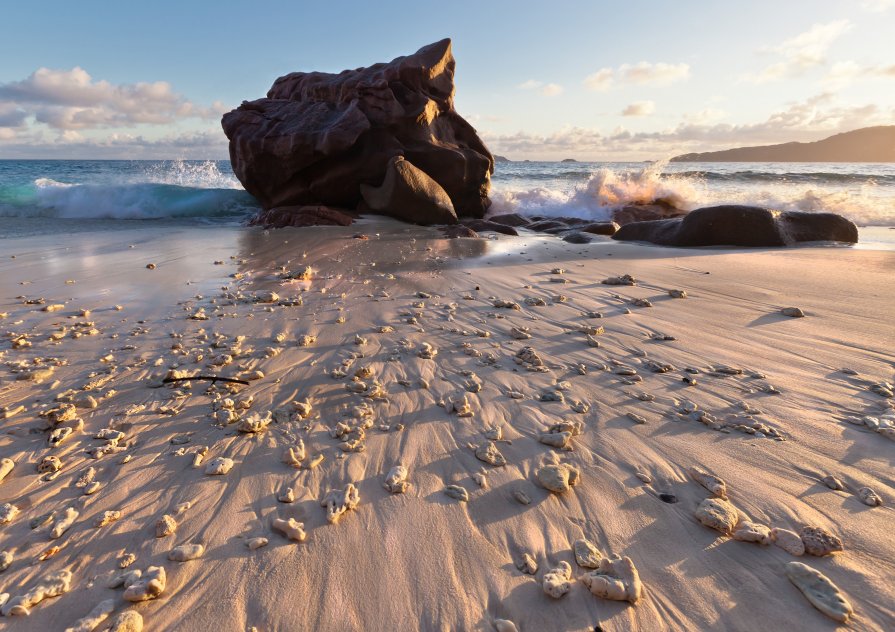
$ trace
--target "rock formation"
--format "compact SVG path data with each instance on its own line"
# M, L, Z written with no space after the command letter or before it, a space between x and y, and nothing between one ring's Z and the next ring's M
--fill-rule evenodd
M304 224L313 213L303 212L301 221L290 222L288 208L319 206L350 210L371 210L417 223L453 222L458 217L482 218L491 203L488 197L494 160L472 127L453 109L455 63L448 38L389 62L334 74L317 72L292 73L276 80L266 98L248 102L223 116L222 126L229 139L232 168L247 191L257 198L265 209L255 223Z
M681 218L634 222L622 226L612 238L619 240L651 242L660 245L686 247L723 245L732 246L767 247L789 246L800 242L817 241L835 241L853 243L858 241L857 227L846 218L832 213L794 212L782 212L756 207L732 205L723 205L694 210Z

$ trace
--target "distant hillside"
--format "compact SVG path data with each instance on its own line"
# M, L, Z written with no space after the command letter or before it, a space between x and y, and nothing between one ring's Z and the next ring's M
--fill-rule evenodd
M672 162L895 162L895 126L878 126L865 128L835 135L819 141L807 143L794 142L775 145L747 147L712 152L684 154L673 158Z

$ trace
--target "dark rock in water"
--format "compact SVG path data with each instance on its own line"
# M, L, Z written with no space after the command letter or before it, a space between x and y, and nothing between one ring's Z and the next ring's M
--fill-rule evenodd
M539 220L524 227L528 229L539 232L545 232L549 233L554 232L561 232L569 229L570 227L566 224L560 221L549 219Z
M850 243L858 243L858 231L856 225L849 220L835 213L823 213L790 211L782 213L781 218L787 238L795 242L826 241L836 241Z
M477 238L478 234L472 229L462 224L458 224L454 225L443 227L444 236L450 239L463 238Z
M234 172L248 192L255 196L266 210L278 207L319 204L356 210L361 202L361 185L382 186L394 157L402 155L407 164L425 173L446 193L457 216L481 218L490 205L488 195L494 160L472 127L453 109L455 62L449 38L420 49L417 53L388 62L335 74L317 72L289 74L276 80L266 98L244 103L224 116L221 124L230 141L230 156ZM440 195L429 199L430 208L443 206ZM408 219L405 209L393 212L396 217ZM418 193L431 192L431 187L416 188ZM430 221L414 215L413 221ZM393 214L392 209L383 209L382 213Z
M398 218L411 223L430 224L456 223L457 217L450 199L442 187L425 173L400 156L396 156L389 161L383 184L379 187L361 184L360 190L367 207L372 210Z
M675 218L684 216L686 211L676 208L671 204L662 200L658 200L651 204L629 205L625 206L613 212L612 218L615 223L622 226L629 223L636 222Z
M590 223L580 227L579 231L599 235L613 235L619 230L619 225L614 222L606 222L602 223Z
M690 247L719 245L757 247L775 247L792 245L807 241L837 241L856 244L858 238L857 227L846 218L830 213L782 212L756 207L732 205L724 205L694 210L682 218L637 222L623 225L613 237L618 240L643 241L669 246Z
M512 236L518 236L516 229L510 226L488 220L476 219L464 220L464 225L478 232L487 231L491 231Z
M593 239L592 235L578 231L574 231L562 237L563 241L574 244L583 244L590 243Z
M583 226L591 223L590 220L580 218L572 217L558 217L557 220L562 222L566 224L571 227Z
M532 219L514 213L503 214L490 217L489 220L494 223L502 224L508 226L515 227L526 226Z
M320 205L305 205L303 206L294 206L276 207L263 211L251 220L250 224L279 228L288 226L299 227L325 225L332 225L347 226L353 223L354 217L349 212L342 210Z
M678 502L677 498L674 494L668 493L660 493L659 498L664 502L672 504Z

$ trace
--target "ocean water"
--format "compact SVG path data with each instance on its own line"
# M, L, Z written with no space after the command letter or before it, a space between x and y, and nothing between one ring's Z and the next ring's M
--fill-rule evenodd
M514 162L497 164L492 185L492 213L515 212L533 215L570 216L601 220L610 218L612 210L622 205L664 199L685 210L721 203L753 204L786 210L829 211L844 215L861 226L895 227L895 164L843 163L665 163ZM259 208L256 200L242 189L227 161L34 161L0 160L0 229L6 218L149 220L170 218L207 223L241 223Z
M492 212L506 212L601 219L609 219L614 208L627 204L663 199L684 210L725 203L747 204L779 209L838 213L847 217L860 226L895 226L895 164L847 163L582 163L513 162L498 164L494 177Z
M244 190L233 174L228 161L26 161L0 160L0 224L6 218L37 217L41 218L144 220L171 218L190 218L200 222L217 221L241 221L259 208L256 200Z

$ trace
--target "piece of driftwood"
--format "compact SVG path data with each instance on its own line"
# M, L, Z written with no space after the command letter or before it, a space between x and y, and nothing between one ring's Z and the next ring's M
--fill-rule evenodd
M244 385L249 385L248 381L232 378L218 376L196 375L198 376L171 378L166 378L162 380L162 383L170 383L197 380L209 380L213 382L219 381Z

